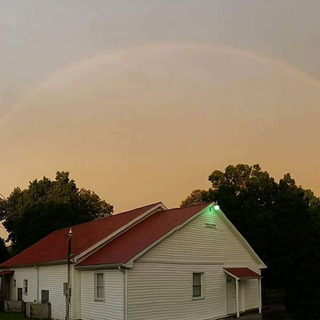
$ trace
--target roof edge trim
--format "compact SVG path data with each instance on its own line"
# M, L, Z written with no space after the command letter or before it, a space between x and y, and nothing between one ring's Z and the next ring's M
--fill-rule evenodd
M57 260L45 262L37 263L31 263L15 265L6 266L4 265L0 265L0 269L4 269L19 268L32 267L45 266L56 265L67 264L67 259L63 260Z
M85 270L92 270L109 269L119 269L119 268L123 269L127 269L132 267L127 264L121 263L117 263L113 264L102 264L83 266L79 266L75 265L75 269L80 270L78 271Z

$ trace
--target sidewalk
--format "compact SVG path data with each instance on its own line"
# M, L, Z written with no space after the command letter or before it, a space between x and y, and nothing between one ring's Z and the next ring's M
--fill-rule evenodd
M262 314L255 313L253 314L249 314L241 316L240 317L240 318L233 317L227 318L223 318L226 320L237 320L235 319L244 320L261 320L263 319Z

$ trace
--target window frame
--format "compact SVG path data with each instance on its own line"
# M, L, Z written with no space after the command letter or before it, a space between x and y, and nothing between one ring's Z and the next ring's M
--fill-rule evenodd
M191 277L192 275L192 283L191 294L192 300L201 300L205 298L204 291L204 272L198 271L193 271ZM200 276L200 285L195 285L194 282L194 276L195 274L199 274ZM200 286L200 296L194 296L194 287L196 286Z
M102 272L96 272L98 273L94 273L94 301L104 302L105 300L105 292L104 277L104 273ZM102 275L102 285L100 284L99 286L98 281L98 276L101 275ZM101 288L102 286L102 297L98 297L98 292L99 292L98 288Z
M24 279L23 282L23 295L26 295L27 297L28 293L28 286L29 282L28 284L28 279Z

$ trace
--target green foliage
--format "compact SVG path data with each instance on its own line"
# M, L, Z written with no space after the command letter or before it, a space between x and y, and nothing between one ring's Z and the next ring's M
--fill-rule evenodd
M9 255L8 250L3 239L0 236L0 263L8 259Z
M51 232L58 229L80 223L107 216L113 212L113 206L100 199L98 195L91 191L77 188L75 181L70 179L68 172L57 172L56 178L53 181L45 177L41 180L35 180L30 183L27 189L23 190L19 188L15 188L7 199L0 199L0 219L7 230L9 234L8 238L12 243L13 252L17 253L31 245Z
M212 201L217 201L231 221L244 236L267 265L268 269L264 273L264 284L269 287L284 287L286 292L285 299L288 310L294 319L319 319L317 306L320 299L320 244L320 201L311 190L306 190L296 184L288 173L277 183L266 171L262 171L259 165L249 166L242 163L235 166L229 165L224 172L216 170L208 177L213 186L208 190L194 190L181 204L182 206Z

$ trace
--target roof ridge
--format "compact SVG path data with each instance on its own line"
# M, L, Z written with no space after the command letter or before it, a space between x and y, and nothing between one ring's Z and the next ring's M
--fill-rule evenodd
M121 212L114 214L110 215L114 217L115 216L121 215L135 210L142 209L146 207L158 205L159 204L163 202L159 201L159 202L149 204L144 206L129 210Z
M100 218L93 220L83 222L58 229L55 230L48 234L47 236L53 233L55 233L62 230L74 227L99 221L112 218L117 216L120 215L124 214L137 210L142 209L149 206L154 206L163 202L160 201L158 202L149 204L144 206L121 212L115 214L111 214L105 217Z
M186 205L186 206L171 208L163 211L169 211L173 210L184 209L192 207L200 206L206 204L208 205L213 202L211 201L207 202L204 202L197 204Z

